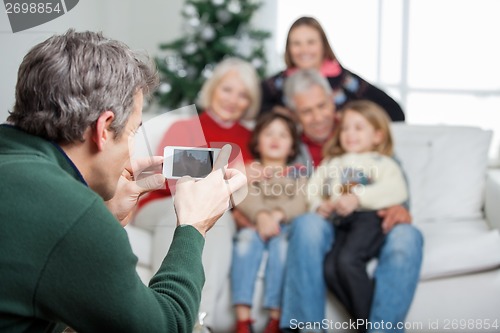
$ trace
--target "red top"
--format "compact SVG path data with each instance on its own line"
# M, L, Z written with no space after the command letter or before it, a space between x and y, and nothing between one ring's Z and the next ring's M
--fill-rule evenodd
M161 156L165 146L179 146L220 148L227 143L231 144L232 150L229 160L229 167L241 161L246 164L253 159L248 146L252 132L237 122L232 126L227 128L220 125L210 116L208 112L204 112L198 116L185 120L181 120L171 125L160 142L156 154ZM143 206L147 203L156 199L167 197L171 195L170 187L174 184L167 185L167 190L159 190L152 192L140 200L139 207Z
M318 143L312 140L304 134L302 134L302 138L301 136L302 141L307 147L309 151L311 157L313 161L313 166L316 168L321 162L323 158L323 154L322 152L324 143Z
M340 121L339 114L337 113L335 114L333 130L330 136L325 142L321 143L312 140L303 133L301 137L302 142L306 145L309 151L311 157L313 161L313 165L316 169L319 165L323 159L323 148L326 143L335 135L340 125Z

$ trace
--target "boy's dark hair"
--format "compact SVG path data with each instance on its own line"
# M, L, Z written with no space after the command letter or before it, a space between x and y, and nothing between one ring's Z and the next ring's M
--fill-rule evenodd
M286 125L289 131L292 138L292 151L287 160L287 164L288 163L292 162L298 154L300 150L300 139L298 130L296 125L294 121L289 117L279 113L274 112L270 112L263 115L258 118L249 143L249 149L255 159L260 159L260 154L257 149L258 145L258 141L260 133L275 120L282 120Z

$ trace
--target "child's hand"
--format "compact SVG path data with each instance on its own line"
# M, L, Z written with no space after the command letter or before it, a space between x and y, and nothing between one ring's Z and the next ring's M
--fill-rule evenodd
M273 237L278 235L280 232L280 227L279 220L272 216L272 214L268 212L262 212L257 215L256 220L256 228L258 233L262 240L266 241Z
M279 223L283 222L286 220L286 216L284 212L280 209L274 209L271 211L271 215L273 219Z
M359 205L359 200L357 196L353 194L346 194L341 196L340 196L336 202L335 203L335 208L337 213L342 216L346 216L352 213Z
M328 200L324 200L317 209L316 212L320 215L325 218L327 218L335 211L336 205L335 203L330 200L326 199Z

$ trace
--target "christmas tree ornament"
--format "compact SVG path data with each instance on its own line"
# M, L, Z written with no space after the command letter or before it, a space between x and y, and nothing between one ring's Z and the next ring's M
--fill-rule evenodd
M232 14L226 10L224 9L219 9L221 10L217 10L216 15L217 19L223 24L228 23L232 18Z
M197 17L193 17L188 20L188 24L192 27L198 27L200 24L200 19Z
M191 42L189 42L189 43L185 45L183 50L184 54L189 55L191 55L195 53L198 49L197 45L195 43Z
M179 69L177 72L177 75L182 78L186 77L187 75L187 71L183 69Z
M253 48L252 47L253 42L247 33L243 33L237 40L237 51L238 49L240 55L244 58L248 58L251 56Z
M170 92L172 87L171 86L169 83L163 82L165 83L160 84L159 88L158 86L158 91L163 94L166 94Z
M251 62L252 65L257 69L261 68L264 64L264 63L261 59L257 58L254 58Z
M238 1L232 0L228 5L227 7L228 11L234 14L239 14L241 11L241 7Z
M216 34L214 28L213 28L210 26L206 26L201 32L201 38L206 41L210 41L214 39Z
M202 75L205 79L209 79L212 76L214 68L215 67L214 64L207 64L202 71Z
M194 16L198 14L196 7L193 5L188 3L188 4L185 5L183 9L183 13L187 16L190 17Z
M187 77L192 78L196 77L198 73L198 71L196 67L192 66L188 66L186 70Z
M174 55L169 55L165 57L165 62L167 66L168 70L172 72L177 70L180 66L180 62L178 57Z
M223 37L221 41L230 48L233 49L235 49L236 48L238 43L238 39L232 36L228 37Z

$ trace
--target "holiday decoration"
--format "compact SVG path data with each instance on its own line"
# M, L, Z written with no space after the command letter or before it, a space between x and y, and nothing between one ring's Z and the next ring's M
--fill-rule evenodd
M155 58L160 73L161 83L155 95L158 103L169 110L196 103L198 94L204 81L210 78L217 63L229 56L239 57L251 63L262 78L265 74L265 70L267 62L265 57L264 40L270 36L269 32L253 29L250 25L250 21L253 15L261 6L261 2L254 0L186 0L181 13L184 19L183 26L184 35L180 38L169 43L161 44L160 48L165 56Z

